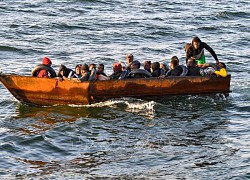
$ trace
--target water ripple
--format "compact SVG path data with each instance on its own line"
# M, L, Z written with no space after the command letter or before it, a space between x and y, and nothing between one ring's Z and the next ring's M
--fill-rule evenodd
M57 70L60 64L64 64L71 68L80 63L104 63L106 74L111 74L113 62L118 61L124 62L126 53L133 53L136 60L169 61L172 56L176 55L185 63L185 54L183 47L186 42L191 42L193 36L197 35L212 47L217 54L220 61L226 62L228 71L232 75L231 88L232 92L228 97L218 94L211 96L180 96L157 99L144 100L133 98L120 98L86 106L30 107L18 103L8 91L0 83L0 147L1 151L0 162L0 177L8 179L104 179L216 179L249 178L249 111L249 43L249 2L245 1L194 1L181 0L170 2L164 0L140 1L132 1L76 0L70 1L22 1L14 3L7 1L1 1L0 10L1 26L0 39L1 71L10 73L30 75L32 67L40 63L43 56L49 56L53 62L53 67ZM214 62L213 57L206 51L207 62Z

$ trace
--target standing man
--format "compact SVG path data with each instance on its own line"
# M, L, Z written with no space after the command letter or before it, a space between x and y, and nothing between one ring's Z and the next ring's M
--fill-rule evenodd
M219 62L219 61L216 54L212 48L204 42L201 41L198 37L194 37L192 41L191 46L186 49L186 62L187 64L188 60L192 60L196 61L198 66L201 66L206 63L206 61L204 53L204 49L208 50L215 60L217 65Z

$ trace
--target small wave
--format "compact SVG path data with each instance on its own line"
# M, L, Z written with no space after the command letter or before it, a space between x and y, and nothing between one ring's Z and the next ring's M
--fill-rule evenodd
M10 129L2 127L0 127L0 134L2 134L6 132L10 131Z
M125 102L125 103L127 106L126 110L129 112L136 113L136 114L148 117L149 119L153 119L155 116L155 108L156 102L152 101L148 102L135 102L129 103L131 102Z
M0 51L8 51L15 52L22 51L22 50L14 47L8 46L0 46Z
M153 118L155 113L155 108L156 102L152 101L144 101L139 99L129 98L122 98L120 99L114 99L89 105L70 105L68 106L75 107L91 107L95 108L98 107L98 108L102 107L121 108L128 112L136 113L139 115L141 115L151 117Z
M154 110L154 107L156 103L154 101L146 102L131 102L133 103L126 101L125 102L126 106L127 104L128 109L132 109L133 111L140 110Z
M82 24L84 25L72 25L65 22L66 23L53 23L51 24L52 28L55 28L69 30L78 30L76 29L83 30L91 30L89 27L89 26Z
M106 106L111 107L118 104L125 102L121 100L107 100L107 101L96 103L89 105L76 105L73 104L68 106L72 107L104 107Z
M9 99L1 99L0 97L0 108L2 105L2 109L7 108L8 108L8 107L13 105L13 103L18 103L19 101L13 97L11 96L10 95Z
M169 36L174 34L171 32L165 31L161 30L163 31L155 31L150 34L154 37L155 36Z
M219 12L216 16L216 17L221 18L230 18L237 17L244 18L249 17L249 13L241 12L235 12L225 11L221 11L223 12Z
M218 28L214 26L206 27L208 26L204 27L197 28L200 30L210 31L214 31L218 30Z
M87 106L94 107L98 107L111 106L119 104L123 104L128 105L126 106L130 109L141 109L139 110L144 109L142 110L148 109L152 109L156 103L153 101L147 102L149 101L145 101L138 99L128 98L124 98L122 99L118 99L110 100L98 103L97 103L90 105L85 105Z

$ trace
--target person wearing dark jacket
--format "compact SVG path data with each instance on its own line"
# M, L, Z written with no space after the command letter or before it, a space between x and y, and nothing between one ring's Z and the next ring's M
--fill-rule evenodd
M210 52L211 56L212 55L218 65L219 61L218 58L216 54L212 48L204 42L201 41L198 37L194 37L193 39L190 47L187 47L189 48L185 50L186 52L186 62L187 64L188 60L192 60L196 61L198 66L202 66L201 65L206 63L205 57L204 54L204 49L205 49Z
M152 77L159 77L163 75L165 76L165 71L161 68L160 67L160 63L158 62L153 62L152 64L151 62L150 70L151 68L151 73Z
M151 61L144 61L144 69L151 73L150 69L151 63Z
M100 75L107 76L104 72L104 64L99 64L97 70L97 75Z
M183 70L181 66L179 65L178 64L178 60L176 59L172 59L170 63L170 69L166 74L166 76L180 76L182 74Z
M82 65L81 64L77 64L75 67L75 71L71 71L68 77L71 78L76 78L80 79L82 77L81 70Z
M81 82L88 81L90 76L89 66L87 64L83 64L81 67L81 71L82 77L79 79Z
M99 64L97 68L96 80L109 80L110 79L106 74L105 72L104 74L104 64Z
M197 66L195 62L192 60L191 60L187 62L187 67L188 69L187 76L201 76L201 68Z
M73 70L66 67L65 65L61 64L59 68L57 76L58 76L60 80L64 80L70 78L70 77L73 72Z
M122 64L120 62L117 62L113 63L113 72L110 76L111 81L112 80L115 79L119 79L123 72L122 69Z

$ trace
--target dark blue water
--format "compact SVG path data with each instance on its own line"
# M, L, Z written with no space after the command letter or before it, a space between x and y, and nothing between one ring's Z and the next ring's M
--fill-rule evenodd
M250 2L241 0L215 1L204 2L199 0L195 1L179 0L175 1L157 0L114 1L92 0L53 1L44 0L35 1L14 1L0 0L0 58L1 62L0 72L30 75L33 67L41 62L43 56L49 56L53 63L53 68L57 70L60 64L64 64L71 68L80 63L103 63L107 74L111 74L113 62L124 61L126 53L133 53L136 60L169 61L173 55L177 55L183 64L185 61L184 44L190 42L193 36L197 35L214 49L218 56L220 61L225 62L232 77L231 86L232 93L227 97L219 95L211 96L184 96L172 97L157 101L145 101L129 98L112 100L89 106L78 107L70 106L42 107L30 107L20 104L0 83L0 179L96 179L101 178L134 179L250 179L250 173L250 129L250 66L249 62L250 46ZM214 62L213 57L206 51L207 62Z

